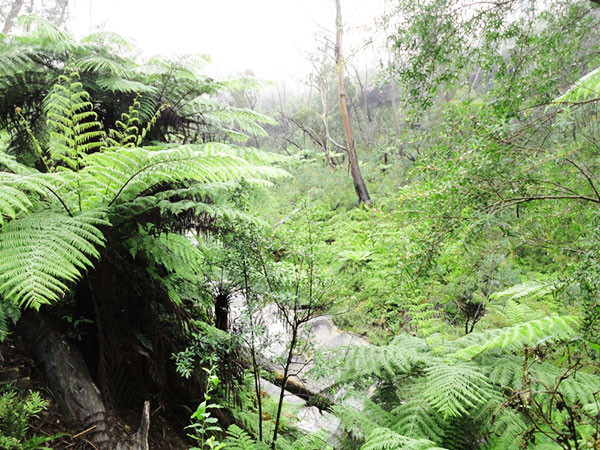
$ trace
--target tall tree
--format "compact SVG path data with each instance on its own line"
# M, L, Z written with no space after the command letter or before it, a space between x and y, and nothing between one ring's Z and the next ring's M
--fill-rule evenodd
M356 193L360 202L363 202L370 207L372 204L367 188L361 173L356 154L355 143L351 124L346 99L347 98L344 80L344 64L342 48L343 26L340 0L335 0L336 8L336 46L335 51L338 76L338 85L340 109L346 137L348 158L349 158L350 170L353 180Z

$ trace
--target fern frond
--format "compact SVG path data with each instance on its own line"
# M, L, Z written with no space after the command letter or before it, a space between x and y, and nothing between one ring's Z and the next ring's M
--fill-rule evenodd
M336 416L340 418L342 428L348 433L360 440L363 440L375 430L381 427L379 424L361 412L353 408L342 406L334 406L333 411Z
M491 332L472 333L466 337L455 341L456 346L465 343L470 343L450 356L460 359L467 360L472 359L483 353L508 352L520 349L525 345L534 346L542 342L557 341L572 338L576 333L575 328L578 322L574 316L550 316L515 325Z
M0 290L5 298L9 299L22 306L38 309L41 305L57 301L68 289L68 283L76 281L81 278L82 271L92 266L92 259L100 257L97 247L104 245L104 237L98 226L109 225L98 212L90 212L73 217L49 211L42 211L11 222L4 226L0 235Z
M98 31L100 32L95 32L86 36L81 39L81 43L89 43L99 45L103 47L111 48L113 50L117 53L125 51L134 51L134 45L129 41L116 33L107 31Z
M388 428L397 433L408 437L417 438L425 437L436 442L440 442L445 432L444 423L439 420L439 416L433 411L428 403L419 395L414 395L411 399L395 408L391 412L394 419L392 424Z
M155 87L146 84L142 82L121 77L115 76L111 77L101 76L96 81L97 85L106 91L124 93L146 93L155 94L159 91Z
M517 438L528 429L521 415L509 409L503 408L500 413L495 419L491 427L491 431L487 437L486 442L482 448L489 450L497 449L516 450L520 449L520 440Z
M414 337L406 335L397 336L390 344L383 346L367 345L361 346L357 346L350 348L344 362L344 373L342 379L344 381L366 376L389 377L394 377L399 374L406 373L411 373L423 365L425 361L423 352L427 350L427 345L424 340Z
M523 373L523 364L521 359L516 357L502 356L485 360L490 363L482 366L482 370L488 377L492 383L502 388L518 389L521 384Z
M590 97L597 97L600 93L600 67L593 70L581 78L564 94L554 100L554 103L560 104L561 103L572 103L582 101L587 99Z
M27 213L34 205L33 201L42 198L53 197L55 191L64 181L64 177L58 174L42 174L30 171L26 174L15 174L8 172L0 172L0 227L4 224L6 218L11 219L15 219L19 213Z
M153 151L139 148L131 149L121 149L88 155L85 160L84 178L81 183L92 204L95 201L101 203L108 201L109 206L117 200L122 201L133 198L141 192L150 189L155 185L166 183L173 184L191 182L215 182L233 180L248 176L281 176L288 173L280 169L251 165L240 158L212 150L207 146L182 146L176 148Z
M49 152L52 158L61 162L71 169L76 170L80 169L82 156L104 146L104 133L100 124L97 120L97 115L93 110L93 106L89 95L78 80L79 76L76 72L72 72L67 76L61 76L46 99L44 107L48 122L51 139Z
M513 300L517 300L525 298L532 300L546 295L556 290L560 286L555 282L549 282L543 283L532 281L516 285L502 291L493 293L490 297L491 300L504 300L508 301Z
M202 252L185 237L177 234L161 234L158 238L142 233L127 241L130 253L135 258L141 251L148 261L163 266L167 272L193 277L199 274L203 269L203 262L204 258Z
M20 316L20 310L13 304L9 302L0 300L0 343L7 337L8 331L10 323L16 323Z
M18 21L19 25L29 30L27 36L28 40L49 48L52 48L61 52L73 52L81 47L73 38L70 34L62 30L48 20L33 14L19 16Z
M240 428L236 425L231 425L227 431L226 448L234 450L258 450L269 449L266 445L262 443L258 443L245 431Z
M89 55L78 59L73 62L74 67L83 72L97 72L104 75L108 74L113 77L124 78L128 78L133 74L130 68L125 66L125 60L118 60L121 59L113 56L111 57L100 55Z
M363 450L443 450L443 448L438 446L433 442L426 439L412 439L394 432L386 428L377 428L371 433L369 435L366 442L361 448Z
M463 363L439 363L426 368L425 387L423 391L423 396L433 409L440 413L444 417L459 417L467 414L475 408L483 404L493 397L498 395L487 376L477 366Z

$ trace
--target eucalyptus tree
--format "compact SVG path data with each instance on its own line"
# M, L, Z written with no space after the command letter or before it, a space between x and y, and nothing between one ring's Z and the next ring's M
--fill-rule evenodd
M349 115L347 103L347 97L344 76L344 68L345 64L342 47L343 31L343 24L340 0L335 0L336 10L336 44L335 49L336 61L336 65L338 76L338 89L340 109L346 140L346 149L355 190L359 203L364 203L368 206L372 205L366 184L361 173L356 153L355 142Z

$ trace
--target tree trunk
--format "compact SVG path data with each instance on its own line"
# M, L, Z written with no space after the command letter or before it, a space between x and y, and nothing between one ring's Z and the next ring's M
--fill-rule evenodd
M335 170L335 165L330 153L329 139L330 133L329 134L328 117L327 94L327 86L320 86L319 91L321 100L322 108L321 118L323 123L325 136L323 140L325 153L327 162L330 167Z
M229 327L229 294L226 292L218 292L216 296L214 309L215 311L215 327L219 329L224 331L228 331Z
M368 191L360 170L356 154L355 144L346 99L346 91L344 81L344 66L342 48L343 27L340 0L335 0L336 6L336 60L338 75L339 100L341 113L347 144L347 151L349 159L350 169L359 203L364 202L367 206L372 206L372 204Z
M11 30L14 24L15 20L18 16L25 0L14 0L9 11L5 20L2 32L4 34L8 34Z
M72 423L81 423L86 429L93 428L86 435L96 448L104 450L148 450L149 403L145 401L140 429L131 438L117 438L110 435L106 419L106 409L99 390L93 380L79 351L70 345L56 327L39 313L26 311L18 323L18 331L28 344L36 361L43 369L47 383L65 420Z

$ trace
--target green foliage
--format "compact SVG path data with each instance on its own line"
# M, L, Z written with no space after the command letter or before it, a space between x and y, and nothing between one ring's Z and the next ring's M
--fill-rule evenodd
M339 411L344 427L354 435L365 442L365 448L394 448L393 445L434 445L446 448L462 448L466 428L475 440L492 433L499 440L507 439L507 434L516 429L529 430L528 416L520 416L517 409L507 411L504 418L504 408L511 404L509 392L518 393L522 388L523 379L530 379L539 395L547 400L551 391L539 391L543 386L547 389L562 375L560 368L547 361L526 372L522 361L522 349L550 346L557 342L567 342L575 336L576 320L558 316L534 320L502 329L475 332L454 340L440 340L432 335L429 344L424 340L408 336L395 338L391 343L378 349L374 346L359 346L343 352L349 364L343 366L342 382L359 382L361 378L367 377L381 380L381 396L392 408L388 411L369 403L360 414L348 409ZM588 404L596 392L597 376L581 372L563 380L558 390L572 404ZM502 426L495 429L489 412L491 407L499 408ZM405 441L409 439L428 439L434 443ZM385 386L389 386L395 394L391 397Z
M218 442L215 438L214 434L223 431L218 424L218 419L213 416L211 411L223 407L215 403L209 403L212 397L211 394L219 385L219 379L214 373L212 366L210 369L205 369L207 374L207 387L204 396L205 400L199 404L196 410L191 416L192 424L185 428L191 429L192 434L187 434L199 444L199 447L193 447L193 450L215 449L216 450L224 448L224 444Z
M437 446L432 442L426 439L414 439L405 437L385 428L378 428L368 435L366 443L360 448L363 450L376 450L395 449L418 450L438 450L443 448Z
M101 148L104 144L104 133L98 120L98 116L94 111L89 94L83 88L82 83L78 81L79 76L77 72L72 72L67 76L61 75L45 101L44 109L47 118L50 135L50 141L49 152L52 159L73 170L79 170L82 164L81 160L84 156Z
M581 78L566 92L555 100L555 103L559 104L564 103L575 103L586 100L591 97L595 99L600 92L600 69L596 68Z
M31 391L26 394L22 394L15 390L8 388L2 388L0 391L0 447L7 450L47 450L50 448L45 445L54 439L54 436L32 435L29 429L29 424L31 420L37 418L48 406L48 401L43 398L37 391Z
M9 332L9 328L11 324L15 324L20 317L20 310L16 306L11 303L3 301L0 301L0 343L5 339Z
M268 449L268 446L262 443L256 443L249 434L237 426L233 425L228 428L227 433L227 442L226 448L233 450L255 450Z
M49 144L49 153L53 160L48 168L53 169L63 165L64 177L49 173L32 173L32 175L4 174L7 182L0 190L7 199L2 203L4 216L14 219L3 227L0 234L0 253L3 263L0 288L6 297L22 305L36 307L58 300L69 290L68 283L75 283L100 255L98 248L103 246L105 239L103 227L129 219L141 211L119 208L123 203L142 200L145 192L152 192L156 187L169 185L176 189L171 195L179 197L178 204L186 200L180 188L191 186L195 183L220 183L247 177L260 179L281 177L287 174L281 169L250 164L249 160L263 161L267 156L251 155L250 151L242 152L225 144L206 144L161 148L104 148L104 134L99 129L89 96L75 79L76 73L61 79L50 96L47 107L52 139ZM39 196L53 195L56 204L39 202L38 211L28 214L33 202L28 190ZM193 251L188 249L188 254L180 253L179 263L185 266L189 263ZM174 262L158 261L170 271L174 272ZM169 208L174 213L169 199L165 197L163 209ZM155 196L147 201L149 207L156 208ZM188 201L187 209L196 207L197 202ZM130 139L122 136L123 144L127 147ZM202 209L195 214L208 213L207 209ZM22 211L17 218L16 208ZM129 130L135 137L137 130Z
M66 283L79 281L83 271L93 265L92 261L100 256L97 247L103 246L105 239L98 226L110 224L97 212L83 213L73 217L51 211L41 211L10 222L0 230L0 273L0 290L5 298L14 301L21 306L38 309L41 305L56 301L69 290Z

